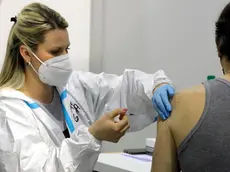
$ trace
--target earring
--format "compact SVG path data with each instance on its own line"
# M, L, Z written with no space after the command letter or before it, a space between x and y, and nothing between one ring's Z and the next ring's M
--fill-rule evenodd
M27 67L31 65L31 62L26 62L26 65Z

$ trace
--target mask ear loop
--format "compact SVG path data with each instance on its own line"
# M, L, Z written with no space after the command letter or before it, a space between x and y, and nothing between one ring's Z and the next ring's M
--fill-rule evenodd
M34 67L31 63L32 62L28 62L27 65L31 67L38 76L43 78L44 79L46 78L40 74L39 73Z
M32 62L28 62L27 65L31 67L38 76L44 79L46 78L40 74L39 73L34 67L31 63ZM47 67L49 66L49 65L43 62L38 58L36 54L31 51L30 51L39 62L43 65Z
M43 62L32 52L31 52L35 57L41 64L46 66L47 68L48 66L49 65Z

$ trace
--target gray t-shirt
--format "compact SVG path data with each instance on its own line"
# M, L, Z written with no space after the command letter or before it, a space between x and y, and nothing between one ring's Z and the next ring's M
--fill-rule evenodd
M50 113L49 115L51 115L50 117L59 125L62 131L66 130L67 128L65 123L63 111L62 110L60 97L58 91L55 89L54 88L54 93L52 102L48 104L46 104L39 102L39 104L40 104L46 108Z
M230 82L223 79L218 78L218 79L208 81L204 83L206 91L206 101L203 113L200 119L195 126L183 141L178 149L178 158L181 169L184 172L229 172L230 170L230 111Z

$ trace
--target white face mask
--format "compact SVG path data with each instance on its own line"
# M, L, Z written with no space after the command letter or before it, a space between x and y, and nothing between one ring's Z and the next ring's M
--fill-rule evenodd
M60 56L54 57L44 62L42 62L33 52L33 54L35 57L41 64L38 70L38 71L34 68L32 64L29 61L29 64L32 68L38 75L40 79L42 82L51 86L62 86L66 85L70 76L72 72L72 69L68 53Z

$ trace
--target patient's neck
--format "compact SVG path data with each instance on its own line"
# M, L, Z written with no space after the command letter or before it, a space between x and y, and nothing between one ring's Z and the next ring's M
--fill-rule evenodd
M221 60L221 64L224 71L224 75L229 75L230 73L230 60L229 60L225 57L224 56Z

